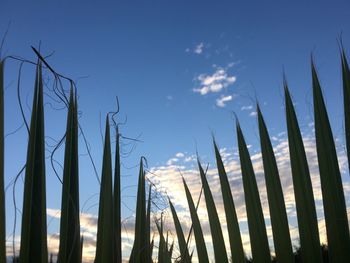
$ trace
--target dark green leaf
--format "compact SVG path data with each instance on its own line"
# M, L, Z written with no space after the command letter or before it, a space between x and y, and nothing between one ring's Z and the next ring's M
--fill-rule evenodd
M264 218L254 172L252 164L248 150L238 121L237 122L237 132L239 152L245 198L248 222L252 254L254 262L270 262L271 258L269 248Z
M243 246L240 232L239 225L234 203L230 186L228 179L220 153L215 141L214 139L214 147L217 165L222 193L225 212L229 237L230 242L231 256L233 262L245 262L245 258Z
M275 248L276 257L279 262L294 262L292 246L288 224L288 222L284 200L282 188L280 180L276 161L271 142L269 136L268 131L259 106L257 106L259 128L261 148L264 170L270 213L273 236Z
M285 91L285 101L289 148L295 198L298 222L301 251L303 262L322 262L317 218L313 193L309 170L304 147L294 108L286 82L284 87Z
M320 85L315 68L312 62L313 95L314 99L314 114L317 152L319 167L324 210L327 234L329 256L330 262L344 262L350 259L350 245L349 230L346 207L340 171L333 136Z

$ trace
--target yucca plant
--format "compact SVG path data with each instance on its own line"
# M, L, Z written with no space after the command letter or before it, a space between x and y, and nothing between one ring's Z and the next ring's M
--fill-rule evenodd
M146 221L146 204L145 181L145 173L143 167L143 158L141 158L140 163L139 177L138 184L137 198L136 211L135 232L134 243L131 254L129 262L137 263L144 262L148 262L149 258L150 252L146 252L150 249L149 244L149 240L146 241L147 235L145 235L147 226Z
M342 48L341 53L341 68L342 72L343 88L343 98L344 110L345 134L347 153L348 161L350 161L350 106L349 108L350 102L350 72L344 48Z
M171 263L171 253L172 253L168 248L168 233L166 239L164 237L164 228L163 215L161 215L160 222L160 223L156 221L156 224L159 235L158 256L158 263Z
M114 202L113 209L113 214L114 236L114 244L113 249L114 255L113 262L118 263L122 263L122 251L121 228L121 195L120 182L121 174L120 151L120 136L118 126L116 128L115 162L114 177L113 202Z
M251 160L249 154L247 146L241 129L238 120L236 125L238 144L242 175L244 192L247 214L249 231L252 254L254 262L269 262L271 259L265 224L263 213L258 190L255 176Z
M58 258L58 263L64 263L68 262L77 263L81 262L80 226L79 213L80 215L79 204L79 189L78 156L78 130L77 107L76 94L73 94L73 89L71 87L68 111L66 135L65 155L62 188L61 216L60 221L60 240Z
M312 70L312 80L314 104L314 114L317 152L321 181L321 185L328 243L329 257L332 262L345 262L350 259L350 246L349 227L346 208L341 176L333 136L328 117L322 93L320 83L312 60L311 66Z
M112 170L111 155L110 134L110 130L108 114L106 118L105 139L104 137L105 142L104 146L103 159L102 170L100 192L99 209L98 218L97 233L96 250L95 263L113 262L113 258L113 215L113 207L112 184Z
M4 62L0 56L0 263L6 263L6 251L5 240L6 234L5 213L5 203L4 180Z
M311 181L308 163L307 162L306 155L296 115L290 94L288 88L286 80L284 80L285 101L287 125L289 148L290 159L292 174L296 207L299 231L302 260L306 262L322 262L318 225L315 205Z
M286 118L290 159L300 240L300 248L293 254L284 198L275 156L265 121L258 105L257 112L261 150L276 258L272 262L347 262L350 258L350 239L346 203L334 139L319 80L313 61L311 65L316 146L327 234L327 246L321 246L320 241L316 209L311 180L304 144L290 93L285 78L284 83ZM44 109L43 96L42 62L49 68L43 60L39 60L36 67L33 103L28 143L24 187L20 249L19 259L15 257L14 262L29 263L38 263L53 262L54 257L51 252L49 262L47 242L46 206ZM77 263L82 262L83 239L80 235L79 204L77 93L71 88L68 107L61 203L60 237L58 263L70 262ZM109 116L107 114L104 143L99 205L95 262L122 262L121 215L121 190L120 133L116 126L116 148L114 178L113 186ZM262 207L252 162L240 125L237 119L236 128L239 155L253 262L271 262L271 257ZM151 204L152 182L149 186L147 204L146 203L146 174L142 157L140 161L137 196L134 243L129 261L135 263L151 263L154 244L154 234L151 240ZM189 251L189 242L193 228L196 250L199 262L208 263L209 259L203 232L197 210L199 202L195 207L191 193L184 179L182 177L192 225L187 241L174 205L169 198L169 206L173 218L180 255L175 262L191 263L194 250ZM228 176L216 142L213 140L215 155L226 217L232 262L246 262L239 225ZM229 262L224 236L213 194L206 174L197 156L197 161L210 229L215 262ZM6 262L5 243L4 149L4 61L0 59L0 263ZM169 263L173 261L174 245L165 226L162 213L160 220L155 222L159 237L157 262L162 263ZM344 48L341 52L344 100L345 130L348 152L350 147L350 74Z
M209 222L214 250L215 261L224 263L228 262L226 249L224 240L218 215L213 197L204 171L198 158L197 161L201 180L204 192L205 201L209 220Z
M181 262L185 263L189 263L190 261L190 257L185 237L178 217L175 209L172 203L169 198L169 204L173 219L175 227L176 233L180 251L180 256L178 260Z
M193 201L192 196L186 183L184 179L185 178L182 178L185 191L188 204L191 217L192 224L195 240L198 259L201 263L209 263L209 260L207 251L204 239L203 232L201 227L199 218Z
M151 234L151 206L152 200L151 196L152 192L152 185L150 182L149 187L148 198L147 203L146 220L145 237L146 241L145 241L147 249L146 250L146 256L147 262L152 263L152 245L150 240Z
M35 82L32 112L27 153L23 201L21 232L20 259L21 263L41 262L42 263L48 262L47 239L46 210L46 190L45 167L44 118L43 95L42 64L39 60L36 70L36 78Z
M245 256L240 232L239 225L234 203L230 186L229 182L221 156L215 140L213 140L215 154L217 166L220 182L223 201L227 224L227 228L229 237L231 253L231 257L233 262L245 262Z
M276 161L272 146L265 122L260 109L259 105L257 105L257 112L259 128L261 149L267 193L268 200L270 211L271 223L276 256L277 260L281 262L294 262L293 253L285 205L282 188Z

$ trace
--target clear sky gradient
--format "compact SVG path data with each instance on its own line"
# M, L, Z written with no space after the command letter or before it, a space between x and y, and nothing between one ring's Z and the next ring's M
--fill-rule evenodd
M214 168L211 132L215 136L222 151L227 153L227 165L234 164L237 159L233 112L237 113L252 154L259 154L259 141L255 111L255 102L259 101L275 145L283 147L286 128L283 105L282 76L284 70L287 77L304 134L313 141L313 126L310 57L313 53L322 85L334 132L340 151L344 150L342 142L344 138L339 44L338 39L342 36L345 49L350 53L350 5L348 1L310 1L306 3L267 1L262 3L241 1L19 1L5 1L0 4L0 37L9 29L1 55L13 55L35 60L31 46L38 47L41 42L41 54L48 55L54 52L47 60L57 71L77 81L79 99L80 121L89 142L98 173L101 169L102 147L101 129L107 112L115 110L115 96L119 97L121 112L118 120L122 122L127 115L127 124L121 127L122 134L128 137L140 139L135 148L130 144L124 146L125 153L132 149L131 154L122 159L124 164L122 184L123 189L123 219L132 216L135 208L135 199L137 168L125 169L138 164L140 156L147 157L149 168L160 177L151 177L177 201L181 210L180 190L171 194L171 185L165 184L180 176L176 169L191 173L193 166L191 157L197 150L202 160ZM5 74L6 133L10 133L23 124L19 110L16 91L19 63L8 59ZM18 132L6 138L6 184L9 184L24 163L27 143L26 131L23 126ZM99 187L89 159L85 155L80 158L81 206L87 201L84 212L96 215L98 198ZM52 109L60 106L46 95L46 135L58 139L64 134L66 112ZM48 207L54 211L60 208L60 185L52 170L47 159L47 188ZM34 66L24 65L23 72L21 94L23 102L31 105ZM7 193L7 230L10 243L14 216L11 187ZM49 233L58 233L58 220L49 218ZM23 183L19 182L16 191L18 204L21 209ZM30 109L25 105L26 117L30 119ZM193 192L198 181L198 177L193 177ZM288 183L286 178L285 196L289 196ZM62 159L61 149L57 154L57 161ZM86 152L81 139L80 146L82 153ZM53 77L46 71L46 79ZM21 233L18 225L16 236ZM48 138L50 146L55 142Z

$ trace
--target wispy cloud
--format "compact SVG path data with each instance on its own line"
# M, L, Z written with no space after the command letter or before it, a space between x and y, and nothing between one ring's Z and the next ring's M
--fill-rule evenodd
M216 105L219 107L225 107L227 102L231 101L232 99L233 101L233 96L231 95L227 95L229 96L222 96L216 100Z
M175 157L180 158L182 158L186 155L185 154L181 152L177 152L179 153L176 153Z
M194 49L194 53L198 54L202 54L203 52L204 47L204 43L202 42L197 45L196 46Z
M257 116L257 112L255 111L251 111L253 112L250 112L249 116L253 117Z
M197 44L192 48L186 48L185 51L187 53L193 53L197 55L199 55L203 54L205 48L209 46L210 45L203 43L205 42L201 42Z
M190 221L186 199L181 181L181 174L184 177L195 200L198 198L201 188L200 180L195 162L195 157L192 155L185 155L183 159L171 165L160 166L151 168L150 179L168 194L177 207L178 215L185 231L189 228L188 222ZM273 136L275 154L278 165L290 227L290 231L293 242L296 246L299 244L295 202L290 166L288 141L285 133ZM241 229L242 238L245 250L248 255L250 254L250 242L248 228L244 194L237 148L222 148L220 152L222 156L229 179ZM319 229L321 242L326 243L326 236L323 211L322 198L318 168L315 140L313 136L305 134L303 140L310 170L319 224ZM271 224L264 176L261 153L257 151L250 150L258 187L267 229L271 251L274 251ZM207 170L207 178L214 197L228 251L229 252L226 220L224 210L219 181L216 168L212 166ZM343 148L338 147L338 159L343 175L346 200L350 200L350 182L345 173L347 168L346 155ZM210 228L207 223L208 217L206 211L205 202L201 202L198 211L199 216L201 220L202 227L209 250L211 250L211 242Z
M241 111L250 110L254 109L253 108L253 106L251 105L246 105L248 106L243 106L241 107Z
M199 87L193 89L193 92L198 93L200 93L200 95L205 95L209 93L217 93L221 91L236 82L236 76L228 74L226 69L219 67L218 67L213 74L200 74L196 79L197 82L199 82Z

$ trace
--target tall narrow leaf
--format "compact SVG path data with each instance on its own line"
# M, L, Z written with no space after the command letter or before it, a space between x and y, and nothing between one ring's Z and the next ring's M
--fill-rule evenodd
M183 182L185 190L187 200L190 212L194 234L196 244L196 248L199 262L204 263L209 263L208 255L200 222L191 194L185 181L183 177Z
M315 68L312 62L312 80L313 84L314 112L315 126L317 153L320 173L322 194L327 234L329 257L331 262L344 262L350 259L350 245L349 230L346 207L340 171L333 136L320 85Z
M296 206L298 222L301 251L303 262L322 262L317 218L313 193L309 170L302 138L296 116L294 108L286 82L284 84L286 113L288 136L289 150L293 182Z
M77 107L72 87L70 97L67 121L64 166L63 176L62 195L60 226L60 240L58 258L58 262L62 263L69 262L81 262L80 253L80 231L79 208L79 189L78 166L78 134L77 111Z
M111 156L110 133L109 120L107 115L106 121L105 140L103 156L102 172L101 179L100 194L99 207L98 222L97 235L96 250L95 263L112 262L113 258L113 212L112 214L113 208L112 183L112 171Z
M237 122L237 130L238 144L241 167L247 214L251 247L253 259L254 262L270 262L271 258L269 248L264 218L257 185L255 176L252 164L246 144L238 121Z
M121 234L121 197L120 180L121 174L120 151L120 136L118 126L116 129L116 141L115 160L114 181L113 200L114 204L113 211L114 239L114 249L113 247L114 261L112 262L118 263L122 263Z
M159 235L158 252L158 263L165 263L166 261L166 246L167 246L163 233L163 218L161 215L160 226L158 222L156 222L156 224L158 231Z
M208 216L211 233L213 244L215 260L217 262L228 262L227 256L226 249L223 236L221 226L213 197L204 171L198 159L197 159L201 180L203 187Z
M246 262L245 258L243 246L240 232L239 225L234 203L230 186L228 179L221 156L215 140L213 140L217 166L220 182L223 200L226 217L227 226L229 237L231 253L231 257L233 262Z
M135 233L134 243L130 259L130 262L138 263L147 261L146 246L146 238L145 234L146 228L146 210L145 175L143 168L143 162L141 157L138 185L137 199L136 210Z
M153 262L152 258L154 245L154 237L153 235L150 245L150 255L149 262L152 263Z
M172 203L169 198L169 203L173 219L177 236L178 244L179 242L180 254L181 254L180 258L181 262L185 263L189 263L190 261L189 253L188 250L184 234L179 220L175 209Z
M279 262L294 262L294 259L287 217L282 188L280 180L276 161L266 125L259 106L257 105L258 120L259 126L261 148L267 192L271 221L276 257Z
M5 236L6 238L5 219L5 203L4 180L4 61L0 59L0 263L5 263L6 261Z
M151 229L151 198L152 188L152 184L150 184L149 187L147 204L146 223L145 232L145 236L146 242L145 240L146 246L146 256L147 262L151 263L152 261L152 256L150 239Z
M20 256L20 263L39 262L48 262L46 218L46 195L45 166L44 119L43 96L43 91L42 68L40 61L37 67L31 121L27 154L23 201Z
M350 72L349 67L344 49L342 49L341 58L342 69L343 89L343 96L345 123L345 127L346 145L347 149L348 163L350 163ZM350 164L349 167L350 169Z

